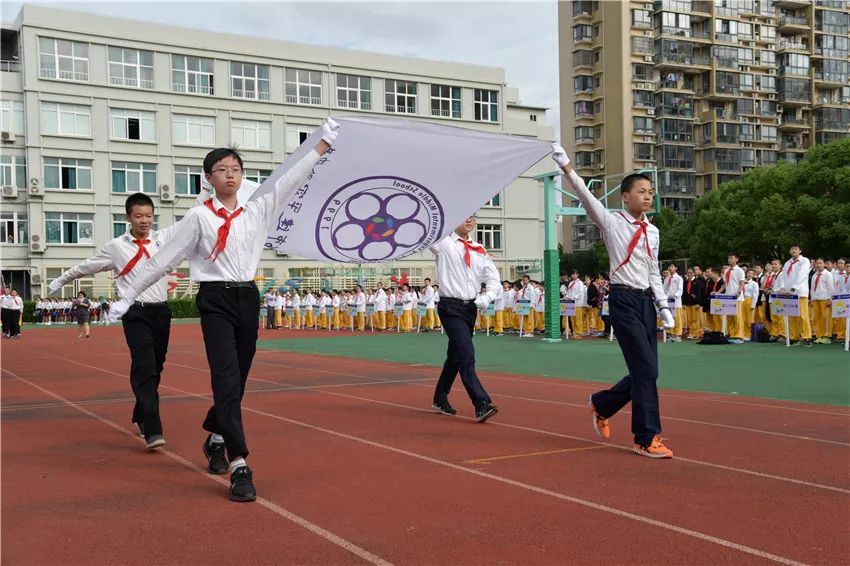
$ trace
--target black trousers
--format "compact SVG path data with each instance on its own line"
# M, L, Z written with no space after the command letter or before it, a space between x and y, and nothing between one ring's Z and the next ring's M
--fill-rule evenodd
M201 324L209 367L214 401L203 424L203 429L223 436L230 460L247 456L249 452L246 443L242 420L241 403L248 375L255 353L258 334L259 294L256 286L242 287L227 287L202 283L196 301L201 317Z
M14 309L2 309L3 333L13 337L19 335L21 330L20 321L21 311Z
M444 402L447 398L456 377L459 371L464 386L475 407L491 402L490 397L484 389L477 375L475 368L474 346L472 339L477 312L477 307L471 302L465 305L452 299L441 298L437 308L439 317L448 339L448 346L446 360L435 389L434 402Z
M656 322L656 312L652 296L644 291L619 289L615 287L611 289L609 298L611 323L624 357L629 373L610 389L592 394L592 403L601 417L610 418L631 401L632 405L632 430L636 444L643 445L651 443L654 436L661 433L660 413L657 388L658 368Z
M276 328L275 323L275 308L272 306L266 306L266 313L267 319L265 329L272 329Z
M136 400L132 416L132 422L143 424L146 438L163 433L163 429L160 417L158 388L166 357L170 334L171 312L168 306L164 304L143 306L133 304L122 319L124 333L131 355L130 384Z

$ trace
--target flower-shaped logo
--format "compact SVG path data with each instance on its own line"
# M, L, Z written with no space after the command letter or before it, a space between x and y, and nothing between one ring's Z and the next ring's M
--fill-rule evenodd
M442 207L430 191L417 183L396 177L384 176L357 180L342 187L330 197L323 208L317 227L317 241L323 254L331 260L349 262L378 262L408 256L432 245L441 232L443 220Z

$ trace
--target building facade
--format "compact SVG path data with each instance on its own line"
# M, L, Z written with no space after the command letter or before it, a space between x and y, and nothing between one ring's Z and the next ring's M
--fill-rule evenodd
M696 198L756 166L773 164L782 159L795 164L809 148L850 134L850 2L843 0L673 0L602 2L584 0L559 4L561 136L582 177L599 179L609 191L625 173L642 169L655 170L662 204L684 215L693 211ZM584 249L596 239L596 229L584 217L564 224L564 243L567 250Z
M352 115L394 116L549 140L555 137L545 118L546 109L520 104L517 90L507 86L503 69L409 58L216 33L99 16L25 4L14 23L2 28L2 102L0 184L3 188L0 248L4 280L30 296L42 295L52 277L94 253L99 246L126 230L123 203L128 194L141 190L155 200L157 225L166 226L180 219L196 199L202 176L201 159L214 147L237 145L244 157L246 178L262 182L327 116ZM542 187L530 177L547 169L545 162L532 169L494 197L479 213L478 239L490 250L504 278L538 268L543 246ZM257 276L278 284L301 277L301 287L349 286L361 278L368 284L407 272L413 284L435 273L433 260L428 253L386 265L358 267L324 264L265 251ZM98 295L112 294L111 274L101 274L62 289L67 296L82 288ZM180 294L192 289L185 277L174 275Z

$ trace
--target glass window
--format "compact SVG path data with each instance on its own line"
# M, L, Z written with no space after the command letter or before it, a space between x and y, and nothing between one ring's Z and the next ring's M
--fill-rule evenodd
M191 166L175 165L175 193L179 195L197 195L200 193L203 171L201 167Z
M18 156L2 155L0 158L0 185L12 185L16 186L20 189L26 190L27 187L26 156Z
M14 133L20 135L24 135L24 114L22 101L0 100L0 130Z
M130 193L141 192L151 194L156 194L156 164L121 162L113 161L111 170L112 182L112 188L111 189L113 193Z
M231 62L231 94L233 97L264 100L269 100L269 66L251 63L235 62Z
M117 109L111 109L112 125L112 137L116 139L147 141L156 141L155 126L155 113L142 111Z
M214 64L212 59L191 56L172 54L172 89L177 92L182 92L206 95L214 95Z
M27 212L23 212L4 210L0 212L0 244L24 244L28 243L28 221Z
M40 76L44 78L80 81L89 81L89 45L85 43L41 37L39 41L40 57Z
M91 136L91 107L89 106L41 102L41 111L42 133L49 135Z
M45 213L45 225L47 236L47 242L54 244L93 244L93 214L85 213L51 212Z
M417 83L413 82L387 79L385 82L385 111L393 113L401 113L416 114L416 106Z
M288 68L285 71L285 103L293 104L320 105L322 96L322 73L318 71Z
M44 188L72 190L92 190L92 161L73 159L44 157Z
M462 106L461 101L461 88L447 85L431 85L431 115L434 116L460 118Z
M502 250L502 226L498 224L479 224L476 228L476 239L485 249L494 250Z
M267 150L271 149L271 122L233 119L231 122L231 142L240 148Z
M172 118L173 132L173 144L194 145L212 146L215 142L215 121L214 117L175 114Z
M478 89L474 89L474 118L478 121L483 121L498 122L498 91Z
M109 76L110 84L115 85L150 89L154 88L153 52L133 49L108 46Z
M363 76L337 74L337 106L343 108L347 108L367 110L371 110L371 78Z

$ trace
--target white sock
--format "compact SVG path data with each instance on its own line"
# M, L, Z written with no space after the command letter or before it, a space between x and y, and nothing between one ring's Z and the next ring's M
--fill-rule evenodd
M224 441L223 436L222 436L218 434L212 433L209 442L211 444L219 444L224 443Z
M230 462L230 469L231 473L238 469L238 468L247 466L245 459L241 457L239 457Z

